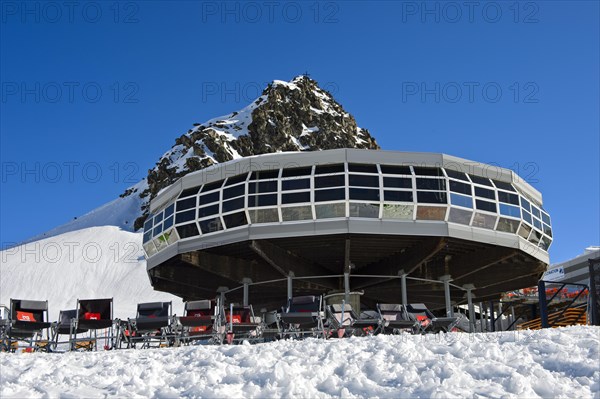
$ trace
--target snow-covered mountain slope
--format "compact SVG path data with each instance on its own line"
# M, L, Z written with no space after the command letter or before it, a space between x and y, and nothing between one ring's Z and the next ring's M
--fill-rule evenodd
M104 226L85 228L29 243L0 252L0 303L9 306L10 298L38 300L49 300L49 320L56 321L59 310L76 308L76 299L107 298L114 297L114 316L121 318L131 317L135 315L137 303L172 300L175 312L181 315L183 306L180 298L152 290L146 271L146 263L143 258L141 233L131 233L114 226Z
M209 346L86 353L46 354L42 353L22 354L0 353L0 394L1 398L76 397L172 397L211 398L296 397L300 398L357 397L406 398L490 397L495 398L598 398L600 390L600 327L575 327L527 331L481 334L452 333L426 336L381 336L327 341L312 339L302 341L286 340L266 344L231 346Z

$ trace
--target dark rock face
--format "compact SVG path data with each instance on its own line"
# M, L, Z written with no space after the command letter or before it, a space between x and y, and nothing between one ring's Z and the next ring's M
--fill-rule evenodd
M274 81L265 89L260 97L244 109L222 117L213 119L203 124L194 124L194 128L175 140L175 144L172 149L163 155L155 167L148 172L148 188L139 195L145 199L141 216L135 221L134 230L141 228L148 213L149 202L162 189L170 185L185 174L205 168L215 163L225 162L242 157L282 151L313 151L342 148L379 149L378 144L368 131L357 126L355 119L338 104L329 93L319 88L317 82L305 76L299 76L289 82Z

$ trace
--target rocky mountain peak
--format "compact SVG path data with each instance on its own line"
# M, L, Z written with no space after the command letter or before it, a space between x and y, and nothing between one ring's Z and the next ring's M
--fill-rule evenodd
M160 158L155 167L148 172L147 187L141 193L136 190L128 190L122 196L139 195L144 199L143 214L135 222L134 229L140 228L147 215L148 202L162 189L173 183L185 174L205 168L215 163L228 161L247 156L286 151L314 151L339 148L379 149L378 144L368 131L357 126L354 117L343 109L330 93L320 88L317 82L304 75L300 75L288 82L275 80L268 85L259 97L243 109L224 116L212 119L202 124L196 123L193 128L175 140L175 145Z

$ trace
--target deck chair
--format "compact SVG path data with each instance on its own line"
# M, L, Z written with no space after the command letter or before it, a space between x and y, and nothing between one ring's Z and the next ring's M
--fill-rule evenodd
M358 330L359 328L363 332L359 335L375 335L381 332L383 327L383 321L378 311L368 310L360 313L360 314L354 321L353 327Z
M276 310L271 311L267 311L264 307L261 311L261 324L262 340L266 342L269 341L275 340L280 338L282 332L279 314Z
M346 336L354 335L355 328L352 326L356 318L350 304L333 304L327 306L327 321L329 326L330 334L335 337L336 336L340 338Z
M70 310L63 310L59 312L58 321L53 325L52 334L53 350L57 349L58 344L65 343L69 343L71 339L72 335L84 333L88 331L87 329L82 327L75 329L74 327L77 316L77 309L72 309ZM63 342L59 342L59 335L68 335L70 340Z
M412 334L419 330L419 324L416 318L410 316L402 304L377 304L378 311L383 321L383 333L388 334L396 334L405 331L410 331Z
M260 323L254 315L252 305L246 306L235 304L230 304L229 309L224 312L225 317L226 337L229 344L246 339L247 340L256 340L260 338Z
M152 343L157 343L157 346L168 345L170 337L172 338L171 330L172 324L172 302L153 302L138 304L136 318L128 320L129 341L134 348L137 342L142 342L142 348L152 347Z
M39 301L11 299L10 312L10 322L8 326L8 346L13 351L17 349L19 340L28 344L28 351L41 350L49 350L48 340L43 341L43 330L50 328L51 323L47 322L48 305L48 301Z
M114 322L112 317L113 307L113 298L107 298L105 299L78 299L77 304L77 313L74 324L74 329L75 333L71 339L71 349L80 350L90 350L97 349L98 337L98 330L107 330L104 336L105 340L104 349L110 349L114 347L112 326ZM83 329L90 331L89 337L85 338L77 338L76 330Z
M307 335L326 337L324 322L325 316L323 310L321 296L302 296L289 299L286 307L282 309L279 317L282 325L282 336L298 338Z
M407 305L406 309L408 313L413 315L419 323L421 332L428 333L449 332L457 322L458 318L456 317L435 317L423 303L418 303L416 304L411 304Z
M199 300L197 301L190 301L185 303L184 311L184 315L177 318L178 323L182 328L178 334L183 343L190 343L196 340L216 340L216 335L218 331L217 308L214 300Z

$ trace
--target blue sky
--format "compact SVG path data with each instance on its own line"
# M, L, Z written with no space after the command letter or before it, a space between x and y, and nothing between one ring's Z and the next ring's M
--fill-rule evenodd
M1 151L2 174L0 239L4 247L50 229L111 200L140 179L191 125L244 107L272 79L288 80L307 71L373 134L383 149L440 152L514 169L543 194L545 207L552 216L555 239L550 251L552 264L579 255L587 245L599 245L599 108L599 2L374 2L75 2L1 2Z

